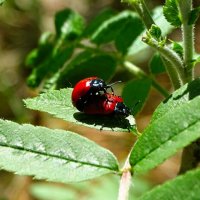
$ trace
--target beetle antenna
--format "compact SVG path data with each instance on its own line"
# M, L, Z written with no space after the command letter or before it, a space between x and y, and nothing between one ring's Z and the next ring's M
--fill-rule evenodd
M119 83L123 82L119 80L120 81L117 81L107 85L107 87L111 87L116 84Z
M123 81L117 81L115 82L114 82L110 84L108 84L106 88L110 88L112 92L112 94L114 94L114 90L113 90L112 86L118 83L121 83Z

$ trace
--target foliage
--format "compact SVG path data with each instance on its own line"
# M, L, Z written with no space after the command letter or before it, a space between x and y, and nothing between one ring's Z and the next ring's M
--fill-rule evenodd
M79 125L84 125L94 129L111 130L115 132L119 131L136 133L137 140L126 160L124 167L119 169L117 158L108 150L81 136L74 132L63 130L55 130L43 127L26 124L21 125L17 123L1 119L0 124L0 168L21 175L30 175L38 179L65 183L82 181L95 178L105 174L114 173L121 176L119 198L123 194L128 199L127 194L131 185L130 183L135 181L135 174L147 172L156 167L174 154L179 150L184 149L181 166L187 173L159 186L143 195L141 199L193 199L199 196L199 170L193 170L199 161L199 156L195 156L200 152L200 147L194 150L194 145L200 145L197 141L200 137L200 114L199 110L200 100L200 78L193 79L193 69L200 60L198 56L194 59L193 27L199 15L199 7L192 9L192 0L185 1L177 0L166 0L164 7L157 7L151 13L143 0L125 0L135 7L135 11L127 10L120 12L110 9L100 12L88 25L81 15L69 9L60 10L55 16L55 33L46 32L41 35L37 48L32 50L25 61L31 72L26 83L33 88L37 88L40 93L38 96L24 100L26 107L30 109L49 113L55 117ZM71 102L72 87L81 79L91 76L97 76L107 81L111 81L121 70L128 71L130 78L126 79L122 90L122 94L125 104L132 109L131 114L127 117L111 115L99 116L88 115L78 112ZM152 87L166 98L155 110L152 114L152 119L143 132L139 133L133 116L142 111ZM156 51L149 63L149 73L134 64L134 58L140 55L141 58L150 46ZM174 89L171 95L156 79L156 75L161 73L168 76ZM184 36L182 42L167 40L167 34L171 32L173 28L181 28ZM42 199L43 193L45 198L49 198L46 192L48 187L44 185L32 187L32 193ZM55 194L64 198L73 198L77 195L74 192L52 188ZM99 190L94 189L91 193L91 199L94 199L93 194L98 195L102 200L105 195ZM104 189L116 190L116 185L113 186L107 179ZM189 147L192 156L188 156L187 151ZM109 199L116 198L115 192ZM183 167L185 158L188 163ZM195 183L195 190L191 189Z
M177 4L176 0L166 0L165 4L163 8L163 12L168 22L170 22L171 25L178 27L180 27L182 23L180 17Z
M169 181L162 185L157 187L140 198L142 200L148 200L152 199L156 200L163 199L163 200L172 199L176 200L181 199L186 199L191 200L198 199L199 195L200 195L199 190L200 185L199 182L200 174L200 170L198 169L196 170L194 170L183 175L174 179L174 180Z
M0 146L1 150L0 157L0 167L3 169L14 172L21 175L32 175L39 179L46 179L50 181L54 181L66 183L69 182L75 182L90 179L113 171L118 171L118 165L116 159L113 154L89 140L71 132L62 130L52 130L42 127L36 127L27 124L21 125L10 121L0 120L0 135L1 141Z

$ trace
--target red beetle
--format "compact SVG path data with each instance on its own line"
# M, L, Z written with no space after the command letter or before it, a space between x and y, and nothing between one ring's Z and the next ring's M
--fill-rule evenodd
M105 94L100 95L102 96L96 96L93 98L92 98L84 105L83 112L87 114L108 115L113 115L111 114L117 115L126 116L130 115L130 110L123 102L123 101L122 97L107 93Z
M109 87L111 90L113 95L113 88L109 85L106 84L105 81L97 77L88 77L90 78L86 78L78 82L75 86L72 93L71 100L72 98L72 103L79 111L83 111L84 107L84 103L85 105L91 99L95 97L93 96L100 96L101 91L102 92L106 93L106 91Z

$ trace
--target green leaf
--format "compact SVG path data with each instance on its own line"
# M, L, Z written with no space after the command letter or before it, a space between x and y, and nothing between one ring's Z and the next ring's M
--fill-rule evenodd
M102 199L116 200L117 198L118 191L119 187L119 177L115 176L103 176L105 177L100 177L99 180L98 185L96 185L90 186L90 193L87 198L87 200L104 200Z
M151 73L156 75L157 74L164 73L166 71L165 68L164 64L163 63L159 53L155 53L151 59L149 65L150 71Z
M156 188L149 192L143 195L139 200L161 200L159 199L166 200L192 200L198 200L200 195L200 170L198 169L196 169L176 178L167 182L162 185L156 187Z
M107 8L103 10L89 23L89 24L85 29L83 35L86 37L91 36L98 28L103 22L109 19L115 15L116 15L117 12L114 10L110 8Z
M162 11L163 11L162 7L160 6L158 7L156 7L153 11L153 16L152 16L154 20L156 25L162 30L162 34L163 38L165 36L172 31L173 27L168 23L163 15ZM127 55L130 57L138 56L141 52L144 52L146 55L146 50L150 47L143 42L142 41L142 37L146 34L146 30L140 34L134 42L130 45Z
M78 195L76 192L71 189L62 187L60 186L53 185L42 183L35 183L37 184L32 184L30 188L30 194L35 198L41 200L50 200L55 199L57 200L76 199Z
M64 64L71 56L73 52L73 47L69 46L66 47L62 47L64 48L58 50L55 54L53 53L46 59L36 68L34 68L30 76L28 77L27 82L28 86L33 87L33 88L39 86L43 79L48 77L52 75L57 72L60 68L62 68Z
M117 49L124 54L126 54L128 50L128 49L137 37L141 34L144 29L143 23L142 22L138 15L134 13L132 13L132 15L128 18L124 24L125 25L122 25L121 29L117 35L115 39L115 44Z
M170 24L176 27L180 27L182 23L179 15L179 12L176 0L166 0L165 4L163 8L163 12L165 17Z
M172 48L182 59L183 57L183 50L184 52L182 45L181 44L177 42L171 41L172 43Z
M60 37L60 38L69 40L73 40L75 39L82 34L84 27L84 20L82 16L81 16L77 13L69 9L64 9L64 10L57 12L55 16L55 25L58 38Z
M126 105L130 108L134 110L131 112L135 115L137 113L142 109L148 96L151 86L151 80L147 78L142 78L144 79L139 79L130 81L127 83L125 85L123 89L122 96Z
M67 65L66 66L58 80L57 87L58 88L69 86L69 82L73 85L79 81L80 80L84 78L92 76L96 76L101 78L105 80L107 80L111 78L115 71L117 66L116 60L111 56L107 54L101 54L88 51L84 51L80 53Z
M83 113L78 112L78 110L74 107L73 106L71 102L71 95L72 89L68 88L69 89L53 90L49 91L46 93L40 95L40 96L33 98L24 100L26 107L35 110L43 111L53 115L54 116L70 122L72 122L76 124L86 125L93 128L99 129L103 127L103 130L123 131L127 132L127 127L130 125L128 119L123 119L113 116L101 116L87 115Z
M200 63L200 55L196 55L198 56L193 60L193 66L195 67L196 64Z
M120 32L126 23L131 20L135 21L136 16L133 12L126 10L103 22L101 26L95 31L91 38L92 42L93 42L99 45L100 44L108 43L109 42L114 41L116 37Z
M162 34L161 30L157 25L153 24L149 30L150 31L148 31L151 36L152 37L158 41L161 40L161 34Z
M20 175L31 175L38 179L45 179L49 181L53 181L65 183L72 182L76 182L90 179L109 173L118 171L118 165L116 159L112 153L89 140L70 131L58 130L54 130L42 127L37 127L27 124L22 125L9 121L0 120L0 168L5 170L14 172Z
M179 150L184 147L188 145L200 137L200 114L199 110L200 100L200 79L199 79L187 84L178 90L174 92L170 98L163 102L155 112L157 114L153 116L153 120L154 119L144 131L142 135L138 140L135 145L131 153L130 158L130 162L132 167L135 172L142 172L147 171L155 167L171 156Z
M190 25L195 24L198 18L199 18L200 10L200 6L198 7L193 9L190 14L188 24Z
M0 0L0 6L4 4L3 3L6 1L4 0Z
M86 199L89 200L116 200L119 188L119 177L112 175L106 175L96 179L96 183L94 186L94 184L89 187L89 191L90 193ZM129 192L129 200L138 199L139 195L140 196L150 189L150 185L146 180L142 180L142 179L136 176L135 175L131 182L135 183L131 185Z
M161 118L161 117L169 112L170 112L182 105L187 103L194 98L200 95L200 78L198 78L191 82L187 84L186 84L179 89L174 92L164 101L157 107L153 114L151 121L152 122L156 120Z
M38 67L40 63L41 63L46 59L48 59L48 55L49 57L53 49L54 41L54 37L51 32L46 32L42 34L39 40L39 43L38 48L32 50L28 55L25 62L26 66L34 68Z

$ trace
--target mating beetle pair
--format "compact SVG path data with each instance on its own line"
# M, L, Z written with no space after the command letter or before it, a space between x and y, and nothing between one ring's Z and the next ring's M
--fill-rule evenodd
M128 107L123 103L123 101L122 97L114 95L114 92L112 86L105 83L105 81L97 77L90 77L82 80L77 83L74 88L72 94L72 103L78 110L87 114L109 115L113 114L116 115L120 115L126 117L130 115L130 111ZM112 92L111 94L106 92L108 88L110 88Z

